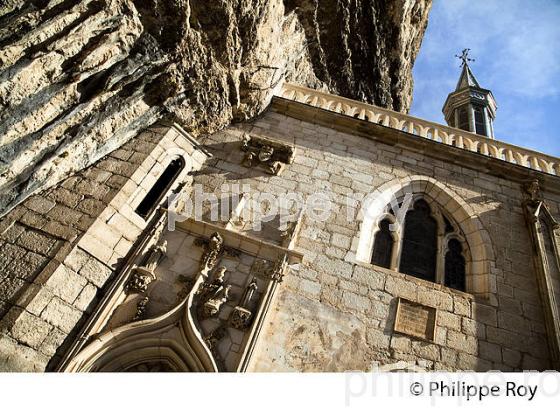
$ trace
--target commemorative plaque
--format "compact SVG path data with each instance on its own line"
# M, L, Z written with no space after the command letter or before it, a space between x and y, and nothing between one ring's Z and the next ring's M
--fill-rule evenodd
M394 327L394 331L400 333L429 341L433 341L435 337L435 329L437 310L434 308L419 304L402 298L398 298L395 322Z

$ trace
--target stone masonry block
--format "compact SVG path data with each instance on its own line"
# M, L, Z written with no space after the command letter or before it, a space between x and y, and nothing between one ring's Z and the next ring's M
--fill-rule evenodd
M42 319L26 311L23 310L13 325L10 333L12 337L22 343L34 348L37 348L45 339L50 331L52 326Z
M57 297L53 297L41 314L41 318L65 332L68 333L72 330L82 316L82 312L62 300Z
M86 285L87 281L85 278L77 274L65 266L61 264L53 273L46 283L47 288L50 289L53 294L59 297L68 303L72 304Z
M103 286L112 273L111 269L94 258L90 257L88 261L84 265L79 272L79 275L83 277L92 283L99 288L103 287Z

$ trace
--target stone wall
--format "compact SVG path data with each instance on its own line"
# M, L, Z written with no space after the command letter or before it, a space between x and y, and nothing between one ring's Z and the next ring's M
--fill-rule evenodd
M249 371L326 371L369 370L374 362L388 364L403 360L434 370L498 370L547 369L551 367L542 312L532 259L532 247L522 208L523 197L520 181L512 179L513 173L500 175L485 162L477 166L478 154L426 140L419 144L420 137L309 107L298 111L298 103L281 104L277 99L261 118L202 138L199 143L214 156L199 155L196 162L205 166L192 176L182 175L179 179L187 184L200 183L206 192L219 192L229 183L248 184L254 192L328 194L333 202L332 214L322 222L304 215L294 249L305 254L304 264L290 267L260 334ZM188 155L200 153L178 128L154 127L93 166L40 195L33 196L0 221L2 276L0 284L3 311L0 340L0 365L3 370L41 370L53 368L97 303L146 222L133 211L164 166L172 149L183 149ZM484 279L468 282L466 293L355 260L362 226L359 217L348 219L347 214L357 215L358 207L347 203L346 194L373 192L376 188L408 183L412 190L423 190L458 219L457 223L465 230L480 232L470 251L483 247L484 263L471 267L470 276ZM269 138L296 147L295 159L279 176L242 165L241 141L246 134ZM439 309L434 342L411 338L393 331L397 297ZM195 245L185 242L180 252L174 248L158 269L160 276L177 263L191 265L182 255ZM558 215L560 202L555 177L546 178L544 195L553 215ZM165 296L178 285L171 276L153 308L156 315L174 304ZM454 150L455 159L460 151L465 161L450 162L442 158L442 150ZM245 224L243 234L266 240L267 230L255 234ZM458 206L468 215L464 218L453 207Z
M407 138L416 139L421 137L399 134L399 144L380 142L376 135L396 131L352 119L355 132L342 132L336 129L337 114L328 114L333 127L320 126L312 120L317 114L309 114L306 121L288 115L298 109L292 104L281 109L273 103L273 108L253 123L232 127L203 139L203 144L214 156L194 181L205 185L207 191L219 190L221 184L232 183L249 184L254 191L280 193L295 191L307 194L326 191L333 199L334 211L324 223L304 218L296 249L305 253L306 263L298 269L291 270L281 288L275 309L268 318L250 369L254 371L321 371L368 370L374 361L384 364L401 360L412 361L428 369L445 370L510 370L550 368L544 322L532 260L532 247L522 208L523 197L520 183L471 165L479 154L465 151L466 164L450 163L432 156L428 148L458 150L432 141L426 143L426 152L406 148ZM344 195L357 192L367 194L386 184L420 179L434 182L448 195L460 201L470 218L479 221L478 228L488 250L484 274L486 295L468 288L466 293L354 260L360 233L360 220L346 220L347 206ZM242 166L241 138L247 133L285 142L296 147L296 160L277 177ZM397 296L439 309L435 340L429 343L392 332ZM544 192L553 214L558 215L559 196L550 192Z
M173 153L182 152L188 155L193 153L192 143L180 132L173 128L155 126L139 135L131 141L85 170L65 180L53 188L31 197L0 220L0 328L0 369L14 371L45 370L50 360L52 366L60 358L55 355L64 351L63 342L71 343L73 336L103 295L105 286L126 257L132 245L146 227L147 221L135 213L134 209L168 163ZM186 178L186 169L177 182ZM203 160L195 155L194 162Z

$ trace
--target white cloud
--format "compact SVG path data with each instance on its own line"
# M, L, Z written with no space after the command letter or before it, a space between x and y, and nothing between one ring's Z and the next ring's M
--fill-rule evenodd
M557 95L560 91L558 81L560 74L560 2L547 0L488 0L484 1L450 0L436 0L434 6L437 20L429 22L434 25L434 41L428 41L429 53L443 57L459 51L457 48L467 47L472 49L472 53L477 61L472 68L485 76L489 87L498 82L504 87L509 87L513 93L531 97L546 95Z
M482 87L491 89L496 97L499 109L495 127L498 139L539 149L552 153L560 154L560 141L557 142L557 131L560 127L560 116L553 114L560 98L560 1L555 0L434 0L430 21L414 71L415 87L412 114L442 123L441 108L446 97L454 88L460 72L460 61L452 57L464 48L471 48L471 54L476 60L471 66Z

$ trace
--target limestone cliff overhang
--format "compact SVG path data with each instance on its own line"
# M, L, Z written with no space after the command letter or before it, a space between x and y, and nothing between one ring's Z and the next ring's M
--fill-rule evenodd
M560 158L497 140L492 140L474 133L436 123L401 113L293 84L285 83L278 90L272 101L271 108L282 114L335 129L393 146L397 146L435 158L513 181L519 182L537 178L550 190L560 193Z

